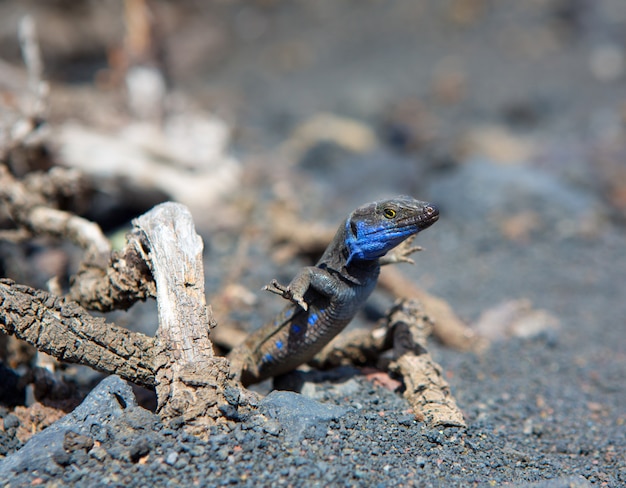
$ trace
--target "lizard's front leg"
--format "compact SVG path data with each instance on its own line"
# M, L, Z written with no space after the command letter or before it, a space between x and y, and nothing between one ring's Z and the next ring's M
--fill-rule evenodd
M328 271L322 269L314 266L310 266L301 269L291 282L286 286L280 284L274 279L263 289L281 296L300 306L304 311L308 310L308 305L303 297L310 288L325 296L330 297L334 296L337 291L336 279L333 278Z

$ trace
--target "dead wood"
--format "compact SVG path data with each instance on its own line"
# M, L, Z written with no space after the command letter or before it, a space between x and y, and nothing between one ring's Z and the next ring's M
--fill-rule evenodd
M0 332L12 335L27 342L36 348L64 362L82 364L104 373L117 374L125 379L141 386L154 387L153 359L160 352L154 339L105 322L104 318L94 317L78 305L64 298L56 297L48 293L3 279L0 282Z
M0 185L3 178L8 185L2 187L0 194L18 223L34 234L45 233L69 237L92 251L86 267L104 273L107 278L99 283L92 273L92 296L87 300L84 294L79 294L79 299L93 306L99 299L108 305L122 303L119 292L125 285L130 291L126 298L128 304L137 298L137 289L157 296L159 315L159 327L155 339L117 327L101 318L92 317L83 307L68 298L62 298L6 280L0 281L0 331L17 337L62 361L86 365L103 372L118 375L138 385L157 388L158 412L165 418L180 417L195 431L203 431L206 425L224 417L225 408L235 408L246 403L244 395L240 395L240 385L231 380L228 360L214 356L209 334L213 319L205 303L201 237L196 234L190 212L183 205L171 203L159 205L133 222L134 230L128 237L127 249L106 260L110 268L102 266L108 245L98 226L63 211L46 208L43 196L35 194L31 199L22 185L0 167ZM45 223L37 217L46 210L55 210L47 216L57 215L58 219Z
M211 311L206 307L204 289L204 277L202 255L203 244L201 238L196 234L191 214L184 205L167 202L156 207L133 222L136 228L144 237L145 260L149 263L157 286L157 299L159 318L157 339L164 353L155 358L155 375L158 403L157 410L164 418L183 417L188 425L192 423L199 427L220 417L220 408L228 404L225 392L229 389L229 398L232 402L233 391L237 392L237 385L230 380L229 362L224 357L215 357L209 335L210 325L214 325ZM234 399L236 405L239 394Z
M434 324L425 313L421 305L416 300L401 300L396 303L389 315L388 327L392 330L393 336L394 361L388 367L402 376L406 387L404 394L416 413L421 413L426 423L431 427L440 427L449 426L462 427L466 426L463 416L452 395L448 383L443 377L442 369L432 358L426 348L426 339L433 329Z
M140 244L131 241L123 251L111 253L110 245L98 225L60 208L62 206L82 207L91 189L85 177L78 170L54 168L47 172L32 172L21 181L12 176L6 167L0 165L0 199L18 227L12 234L5 233L2 237L21 241L36 235L46 235L62 239L67 239L85 250L85 256L71 282L68 298L88 309L104 312L116 309L126 309L136 302L156 295L155 286L148 268L137 250Z
M149 268L137 250L140 245L134 236L129 236L129 242L124 250L113 252L107 267L96 266L88 262L82 263L77 273L72 279L70 289L67 295L69 299L73 300L90 310L105 312L118 309L127 309L135 303L156 296L156 287Z
M12 176L6 167L0 165L0 200L4 202L7 210L18 226L23 228L35 235L46 235L60 238L68 239L85 250L85 260L93 265L104 268L108 263L111 248L108 241L97 224L91 222L69 212L55 208L53 203L47 200L43 192L37 192ZM71 178L59 178L58 182L69 181ZM46 187L48 193L53 193L50 189ZM54 182L51 177L49 183ZM56 175L60 175L58 169Z

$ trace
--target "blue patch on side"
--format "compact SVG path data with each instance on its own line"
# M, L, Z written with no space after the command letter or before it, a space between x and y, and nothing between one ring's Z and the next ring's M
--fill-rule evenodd
M292 332L297 334L300 333L301 329L300 326L296 325L297 324L292 324L291 329Z
M283 345L283 342L279 340L278 341L277 340L275 344L277 348L278 349L282 349Z
M290 308L286 310L284 314L285 318L286 319L288 320L293 316L294 310L293 308Z
M262 361L263 363L267 363L272 361L273 360L273 356L269 353L267 353L263 356Z
M308 318L308 324L312 326L316 323L318 319L318 315L316 313L312 313Z

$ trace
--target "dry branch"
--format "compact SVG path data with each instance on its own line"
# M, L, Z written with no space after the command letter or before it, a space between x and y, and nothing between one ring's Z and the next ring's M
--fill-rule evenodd
M156 286L159 314L159 326L156 339L108 324L101 318L94 318L75 302L5 280L0 282L0 331L24 340L61 361L83 364L107 373L117 374L134 383L156 388L159 413L165 418L182 417L191 428L202 432L207 423L213 423L223 416L223 407L237 408L247 402L240 391L241 386L231 379L228 360L214 356L208 331L214 321L205 303L201 237L196 234L190 212L182 204L167 203L156 207L133 222L134 228L124 252L115 255L111 269L95 264L92 268L109 278L92 288L101 292L93 300L114 294L110 289L113 282L144 290ZM29 200L22 184L0 169L0 178L10 184L0 192L19 223L34 231L50 233L50 229L56 229L60 237L68 233L88 247L99 243L99 227L65 212L54 210L63 222L39 223L37 213L46 210L40 195ZM98 256L104 261L103 249L96 246ZM66 225L68 220L77 224L78 228ZM136 298L131 289L129 302ZM142 280L148 282L148 287L141 284Z
M396 360L389 365L391 369L402 375L406 388L404 395L412 406L415 412L420 412L424 417L425 422L432 427L447 426L466 427L464 418L451 393L449 385L443 377L441 368L431 357L426 348L426 339L433 329L433 323L424 312L420 304L414 300L403 300L396 303L389 316L388 326L393 332L394 354Z
M53 296L43 291L16 284L9 280L2 279L0 283L0 331L26 341L39 350L65 362L85 365L102 372L119 375L125 379L139 385L149 387L154 386L153 358L160 353L154 339L105 322L104 318L94 317L78 305L66 299Z
M137 249L142 246L133 240L123 251L111 254L111 246L98 225L64 210L56 208L71 201L80 207L90 188L83 174L76 170L55 168L45 173L38 172L30 173L21 181L14 178L5 166L0 166L0 198L19 228L10 234L6 233L2 237L20 240L36 235L46 235L71 241L85 250L85 256L76 274L72 279L68 298L88 309L104 312L116 309L128 309L134 302L155 296L155 285L149 270Z
M143 248L146 252L145 260L150 264L157 287L157 299L159 315L158 342L162 345L164 354L155 359L156 388L158 400L158 412L165 418L182 416L188 424L192 422L199 426L220 416L219 408L227 403L224 392L237 386L229 380L230 374L228 361L222 357L215 357L209 335L209 327L213 323L212 314L207 311L204 292L204 277L202 257L202 240L196 233L190 212L182 204L166 203L156 207L133 222L138 231L144 235L145 240Z
M14 178L5 166L0 166L0 198L5 204L9 213L18 226L22 227L36 235L47 235L55 237L68 239L85 250L86 255L85 260L93 265L100 267L107 266L111 249L108 241L97 224L65 211L51 208L51 202L47 201L43 194L33 191L22 182Z
M72 280L71 286L67 296L88 309L103 312L119 309L127 309L135 303L156 296L156 286L147 265L137 250L140 245L134 236L129 236L130 241L124 250L112 253L108 267L91 266L87 263L83 263Z

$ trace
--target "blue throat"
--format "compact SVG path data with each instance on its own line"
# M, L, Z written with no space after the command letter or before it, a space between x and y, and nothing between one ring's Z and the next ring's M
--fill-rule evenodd
M403 227L394 227L384 226L379 224L375 226L368 226L366 222L359 222L355 225L357 229L356 236L352 231L349 219L346 222L346 235L345 244L349 252L346 262L347 266L354 260L374 260L381 257L411 235L416 233L417 229L411 226Z

